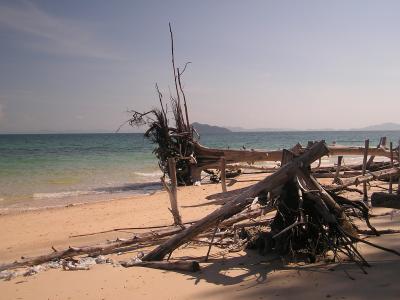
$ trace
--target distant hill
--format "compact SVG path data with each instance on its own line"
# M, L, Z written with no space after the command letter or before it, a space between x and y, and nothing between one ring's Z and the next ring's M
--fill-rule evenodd
M235 132L269 132L288 131L297 131L296 129L290 128L253 128L249 129L241 127L227 127L230 131Z
M203 124L196 122L192 123L192 125L199 134L220 134L229 133L232 131L228 129L223 127L208 125L210 124Z
M376 125L373 125L361 128L356 129L354 130L376 131L395 130L400 130L400 124L387 122L389 123L384 123Z
M211 134L225 133L236 132L273 132L294 131L298 131L300 129L286 128L249 128L251 129L240 127L226 127L214 126L207 124L202 124L196 122L192 124L196 130L200 134ZM319 129L303 129L299 131L394 131L400 130L400 124L390 122L374 125L372 125L360 128L340 129L329 128Z
M233 132L270 132L293 131L395 131L400 130L400 124L389 122L380 124L372 125L360 128L341 129L327 128L320 128L304 129L282 128L253 128L249 129L240 127L226 127Z

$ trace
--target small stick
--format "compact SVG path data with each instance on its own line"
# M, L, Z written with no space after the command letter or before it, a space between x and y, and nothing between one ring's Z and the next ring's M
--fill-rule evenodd
M393 144L394 143L390 142L390 160L392 169L394 167L393 154ZM389 178L389 186L388 190L389 194L392 194L393 192L393 178L391 175Z
M223 192L227 192L226 181L226 161L224 157L221 157L221 180L222 190Z
M386 147L386 137L384 136L385 137L381 137L377 147L377 149L384 147ZM371 164L372 164L375 157L373 154L369 159L367 163L367 168L369 168Z
M332 183L336 183L338 182L340 170L342 162L343 156L338 156L337 168L336 171L335 176Z
M365 141L365 145L363 161L362 175L365 175L366 171L366 167L368 155L369 144L369 140L367 138ZM365 181L363 184L363 194L364 194L363 198L364 202L368 203L368 199L367 184Z
M208 248L207 254L205 260L206 263L208 260L209 255L211 250L211 248L213 244L216 233L218 229L219 225L220 222L218 222L215 228L212 236L211 241Z
M400 252L396 251L396 250L384 247L381 246L363 239L361 239L357 237L348 235L349 238L355 241L364 243L371 246L394 254L400 256Z

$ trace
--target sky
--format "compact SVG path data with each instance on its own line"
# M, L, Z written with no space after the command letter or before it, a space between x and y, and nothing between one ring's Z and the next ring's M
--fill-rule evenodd
M191 120L221 126L238 126L246 128L347 129L388 122L398 122L400 114L400 1L287 1L283 0L269 1L107 1L98 0L40 1L0 0L0 133L40 132L112 132L129 117L128 109L146 111L158 105L158 98L154 87L157 82L166 99L173 87L168 21L172 23L174 34L176 63L181 66L190 61L183 80ZM124 131L131 132L136 130L125 126Z

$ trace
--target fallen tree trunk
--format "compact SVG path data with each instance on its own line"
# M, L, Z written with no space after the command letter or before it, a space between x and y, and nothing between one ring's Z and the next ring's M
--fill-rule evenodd
M298 168L309 165L319 158L328 154L328 150L324 142L322 141L313 146L303 154L292 161L283 166L276 172L254 185L248 190L209 215L200 220L190 227L165 242L143 257L143 261L161 260L168 254L200 233L222 221L242 211L244 207L251 203L256 196L263 191L270 191L278 186L283 184L290 178L294 176Z
M372 207L382 207L389 208L400 209L400 195L390 194L380 192L376 192L372 194L371 199L371 203Z
M145 267L166 270L178 271L191 272L195 272L200 271L200 266L198 262L196 261L137 261L133 259L131 260L125 261L121 261L120 264L124 267Z
M225 157L227 164L241 163L242 162L253 163L259 161L281 161L282 155L282 150L265 151L259 150L242 150L220 149L215 149L206 147L198 143L194 143L194 151L197 162L196 167L201 169L214 168L218 168L220 164L220 158ZM365 149L364 147L356 147L336 145L328 145L329 155L346 156L359 156L364 155ZM379 148L369 148L368 153L373 156L390 158L390 151L389 151L381 147ZM300 147L296 147L296 153L300 154L305 152L308 149ZM397 159L396 155L395 159Z
M358 156L363 155L365 151L365 147L354 147L346 146L334 145L330 145L329 148L329 153L330 155L345 156L345 155L352 156ZM373 156L377 156L390 158L390 151L380 147L381 148L368 148L368 154Z
M313 173L313 176L316 178L335 178L336 176L336 174L332 173ZM355 171L350 173L342 172L344 173L339 173L340 178L350 178L359 175L363 174L362 173L358 171Z
M379 162L373 162L366 168L370 171L377 171L391 167L391 163L386 161L383 161ZM313 168L312 171L313 174L328 173L335 173L336 171L336 167L334 166L324 166L326 167ZM345 172L362 171L363 165L364 164L354 164L350 165L342 165L341 167L341 171ZM397 166L399 165L398 162L395 162L394 165Z
M249 165L239 164L234 164L230 165L227 165L226 168L228 169L235 170L242 169L255 170L262 171L266 173L270 172L271 173L276 171L277 169L278 171L278 167L266 167L253 165L247 164Z

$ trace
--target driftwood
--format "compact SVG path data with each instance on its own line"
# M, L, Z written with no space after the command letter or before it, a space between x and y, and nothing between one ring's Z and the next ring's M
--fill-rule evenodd
M372 207L382 207L389 208L400 209L400 195L390 194L379 192L377 192L372 194L371 199L371 203Z
M31 266L41 264L49 261L72 257L79 255L94 255L109 254L113 250L134 244L141 243L173 235L183 230L183 227L175 227L144 233L125 240L120 240L107 244L78 247L70 247L66 249L52 252L52 253L35 257L29 257L10 263L0 265L0 271L26 266Z
M397 166L393 168L387 169L379 171L371 172L365 175L362 175L350 178L343 179L339 179L340 183L340 184L336 186L334 185L329 186L325 186L326 189L330 191L339 191L347 187L354 185L358 185L362 183L367 182L374 180L382 179L387 178L391 175L396 175L400 174L400 170Z
M200 271L200 266L198 262L196 261L138 261L134 259L126 261L121 261L120 264L124 267L145 267L158 269L176 271L191 272L195 272Z
M171 208L171 212L173 216L174 221L174 225L182 225L182 222L181 217L179 213L177 199L177 185L176 164L175 159L171 158L168 158L169 173L171 181L171 187L168 187L162 177L162 181L163 183L165 188L166 188L170 198Z
M307 166L319 158L327 154L328 152L324 142L319 142L306 152L294 160L283 166L276 172L254 185L244 193L207 216L159 246L155 249L143 257L143 260L151 261L154 260L161 260L169 253L195 236L213 226L217 223L238 213L246 206L251 203L256 196L263 191L269 191L284 183L293 176L299 167Z
M221 182L222 190L223 192L227 192L226 179L226 162L224 157L221 157L220 167L221 177Z
M379 235L390 234L396 234L400 233L400 230L389 229L385 229L383 230L377 230L377 231ZM376 236L376 232L375 232L372 230L367 230L357 229L357 232L360 234Z
M274 172L279 168L277 167L267 167L255 165L247 164L233 164L225 166L228 169L235 170L242 169L255 170L262 171L266 173L270 173Z
M379 142L377 148L384 148L385 150L387 138L385 137L381 137ZM373 161L375 157L373 154L369 159L366 165L367 169L369 169L369 168L373 162Z
M87 246L71 247L61 250L56 250L54 247L52 252L48 254L34 257L24 257L20 260L0 265L0 271L27 266L32 266L51 261L82 255L86 255L95 256L135 250L139 248L141 244L147 245L148 242L156 243L156 242L180 232L186 227L183 226L162 226L144 227L135 227L117 228L105 231L85 234L81 235L75 235L78 237L122 230L134 229L163 228L158 230L154 230L147 232L135 235L131 238L127 239L118 239L115 241L105 244ZM227 219L220 223L220 228L227 228L241 221L258 217L274 210L275 209L258 208L253 210L244 211L232 217ZM199 220L194 220L189 222L185 222L184 225L191 224L196 222ZM210 236L208 232L205 236Z

